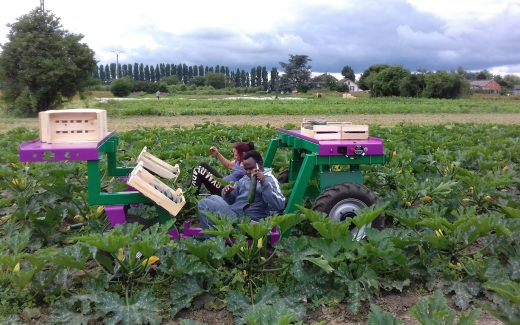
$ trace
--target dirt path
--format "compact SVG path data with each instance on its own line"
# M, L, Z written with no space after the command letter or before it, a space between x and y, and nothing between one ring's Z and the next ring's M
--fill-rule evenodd
M255 125L270 125L274 127L280 127L288 123L299 125L303 117L312 118L324 118L328 120L343 121L350 121L354 123L365 124L376 124L384 126L393 126L403 122L411 123L424 124L457 123L485 123L508 124L520 124L520 114L500 114L495 114L375 114L371 115L365 114L351 114L335 115L307 116L261 115L210 116L208 115L192 116L152 116L120 118L111 117L108 122L110 130L126 131L143 127L166 127L174 125L189 126L209 122L221 123L227 125L242 125L246 124ZM0 121L0 132L5 132L17 127L25 127L33 129L38 129L38 120L35 118L2 118Z

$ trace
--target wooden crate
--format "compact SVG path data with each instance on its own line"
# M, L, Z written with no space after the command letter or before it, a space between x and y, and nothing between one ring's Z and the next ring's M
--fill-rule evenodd
M320 121L324 124L313 124L315 121L308 119L303 119L300 130L301 134L318 140L341 140L368 139L368 125L355 125L350 122L342 122Z
M345 125L349 125L352 123L344 122L334 122L322 120L318 120L321 124L314 124L317 122L316 120L306 119L304 118L301 125L301 134L318 140L340 140L342 135L342 127Z
M145 169L141 161L132 171L128 180L127 184L135 189L144 195L169 212L171 215L176 216L185 204L186 202L181 188L174 190L159 180ZM175 199L173 200L166 196L167 192Z
M65 143L91 141L100 141L108 134L107 125L107 116L105 110L97 109L68 109L64 110L52 110L44 111L39 113L40 141L47 143Z
M341 135L341 139L348 140L364 140L368 139L369 135L369 129L368 125L356 125L353 124L349 125L344 125L342 126Z
M142 162L144 168L152 173L157 175L163 178L169 179L175 181L178 176L180 172L179 165L171 166L171 165L156 157L147 151L147 147L144 147L139 155L137 159L137 163Z

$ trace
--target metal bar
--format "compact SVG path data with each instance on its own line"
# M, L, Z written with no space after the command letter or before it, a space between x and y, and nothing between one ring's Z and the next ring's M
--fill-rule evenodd
M313 172L316 165L316 155L313 153L309 154L306 154L297 177L290 197L286 207L284 213L290 213L296 211L296 205L302 203L304 195L306 191Z
M264 167L271 167L277 150L280 145L281 141L281 139L279 138L275 138L270 140L268 148L264 157Z

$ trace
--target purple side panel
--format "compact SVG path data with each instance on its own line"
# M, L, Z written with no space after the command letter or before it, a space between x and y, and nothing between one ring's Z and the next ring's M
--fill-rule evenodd
M272 228L269 233L270 237L270 244L273 245L279 241L280 239L280 234L278 228Z
M345 154L339 153L338 147L339 148L347 147L348 151L353 150L356 146L360 146L366 149L365 156L378 155L384 155L384 140L379 138L370 137L366 140L323 140L319 141L319 150L318 154L321 156L341 156Z
M185 221L183 225L184 230L183 231L183 235L189 237L202 236L202 228L195 227L191 227L189 221Z
M170 236L170 240L179 240L181 237L179 232L176 227L175 229L170 230L167 232Z
M91 141L87 142L63 143L57 143L53 144L49 143L43 143L38 140L34 140L23 143L19 145L19 152L20 162L66 161L67 160L72 161L99 160L98 146L105 141L108 137L112 136L112 132L105 137L105 138L98 142Z
M339 152L338 148L347 148L347 152L349 152L357 146L363 147L367 149L365 155L369 156L374 155L384 155L384 140L380 138L370 137L365 140L317 140L301 134L300 130L294 130L276 129L279 131L306 140L319 144L318 156L343 156L344 154ZM341 152L345 152L342 149Z
M108 219L112 226L113 227L114 227L119 224L124 224L126 221L126 213L125 206L123 205L111 205L109 206L105 206L104 209Z

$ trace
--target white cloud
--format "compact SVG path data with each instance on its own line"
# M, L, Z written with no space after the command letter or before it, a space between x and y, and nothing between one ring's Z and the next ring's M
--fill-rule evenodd
M278 61L286 61L289 54L308 54L312 59L311 66L318 71L338 71L345 65L351 65L358 74L372 64L382 63L402 65L410 69L423 68L434 70L443 69L447 70L462 66L467 69L488 69L501 66L500 71L520 71L520 0L436 0L265 0L261 1L227 0L220 1L198 0L183 1L91 0L84 2L65 0L45 0L46 8L61 18L64 29L85 35L84 41L96 52L96 58L103 64L115 62L115 51L120 52L119 61L128 63L139 62L154 64L162 62L211 65L220 64L247 69L254 65L278 66ZM3 6L0 16L0 43L4 43L9 30L4 24L15 22L16 18L28 12L39 4L37 0L17 0Z

